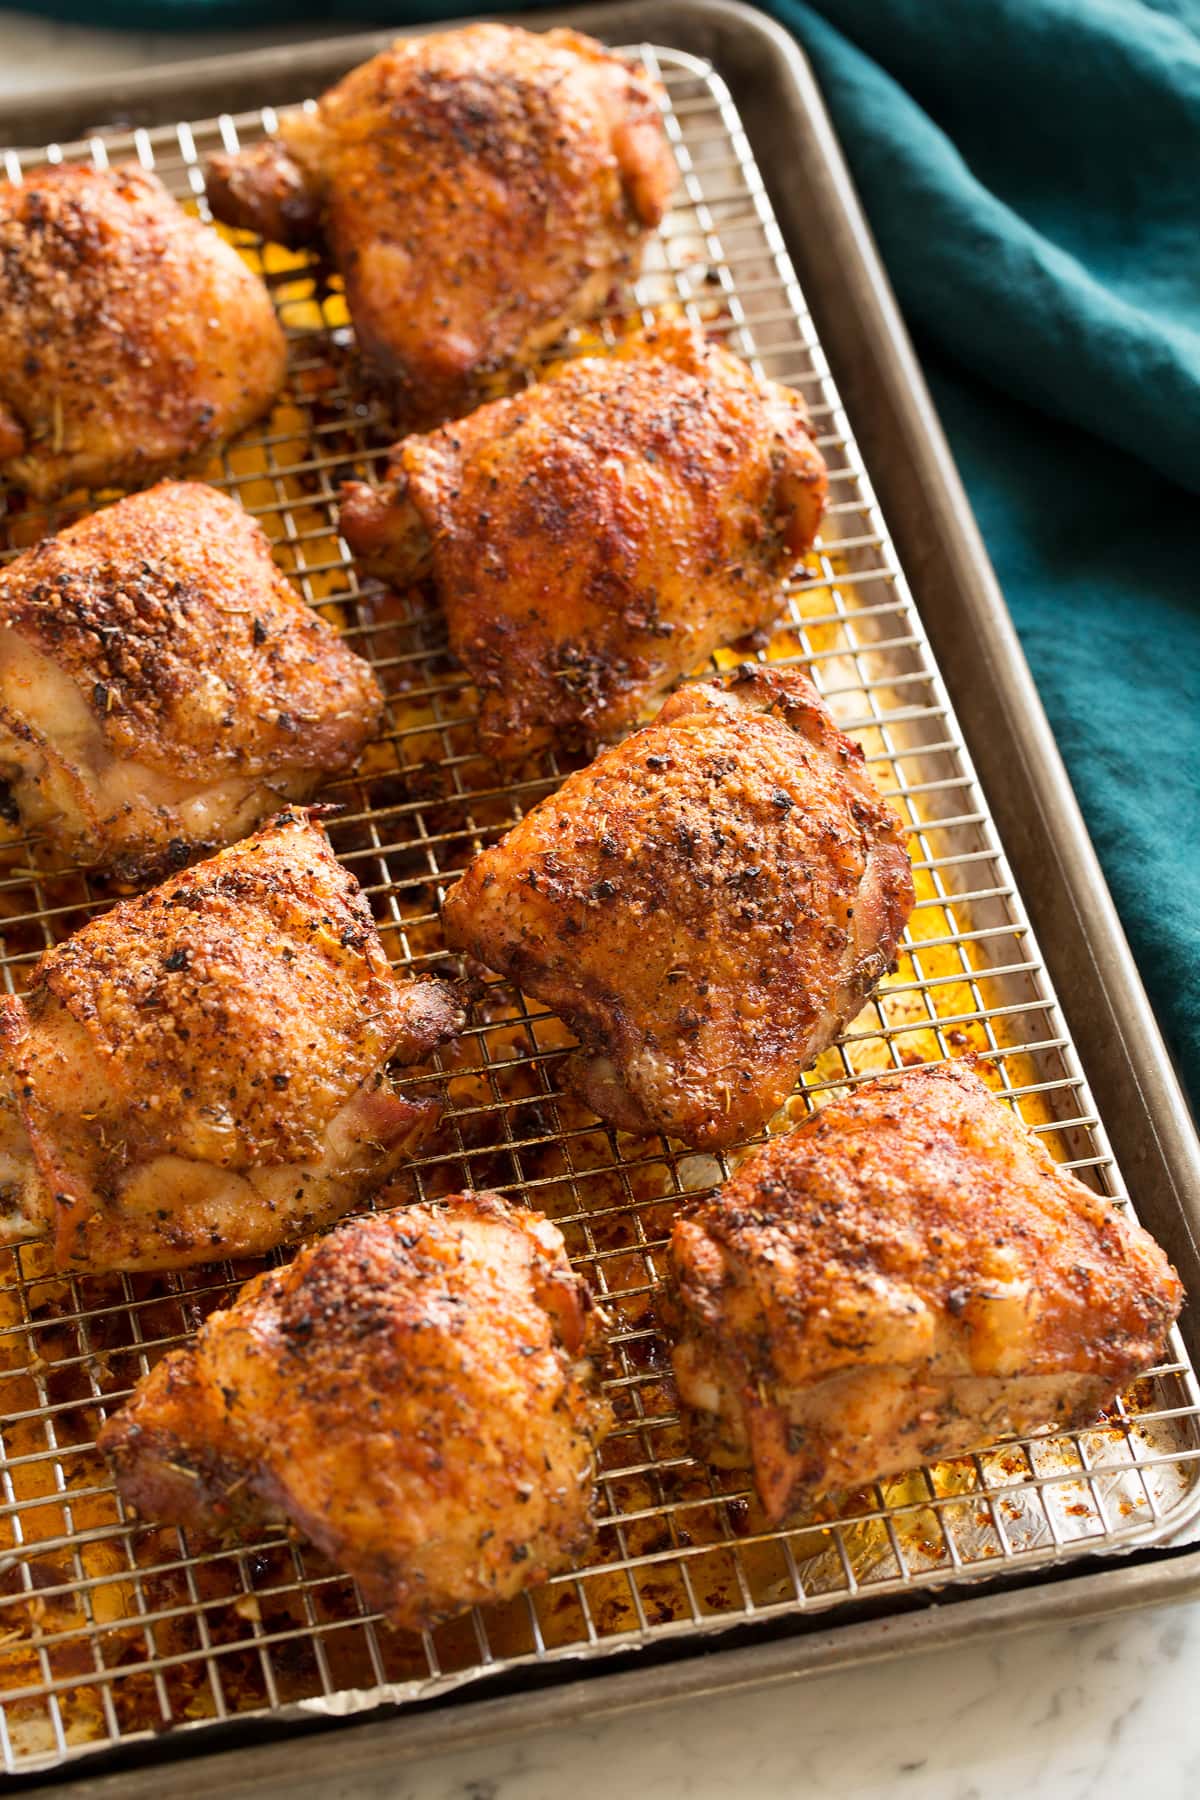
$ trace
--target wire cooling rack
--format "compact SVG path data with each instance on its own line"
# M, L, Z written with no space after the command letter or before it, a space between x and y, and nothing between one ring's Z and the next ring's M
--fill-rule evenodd
M1093 1430L1017 1441L845 1496L818 1513L767 1531L741 1478L694 1461L677 1416L654 1304L675 1202L723 1177L729 1162L613 1133L556 1091L555 1068L570 1042L558 1022L500 983L478 987L464 1037L411 1085L443 1091L448 1106L439 1139L387 1197L395 1202L493 1186L552 1215L615 1320L604 1376L621 1424L603 1452L595 1557L516 1602L415 1637L386 1630L344 1575L280 1532L236 1548L213 1547L126 1517L93 1443L100 1424L150 1365L235 1292L254 1264L108 1279L53 1276L34 1244L0 1251L0 1752L8 1771L37 1772L84 1753L235 1715L343 1712L429 1696L501 1671L608 1653L1044 1565L1177 1533L1197 1509L1198 1391L1183 1354L1136 1385ZM578 343L592 343L659 309L685 310L769 375L805 393L830 470L832 500L822 543L788 586L781 625L766 645L740 646L720 666L753 654L806 667L908 824L919 898L895 973L804 1083L775 1129L863 1076L976 1050L995 1088L1087 1183L1122 1198L1119 1178L783 245L745 135L720 76L693 56L643 45L634 51L662 81L681 188L638 281ZM340 283L317 261L234 235L269 284L290 341L289 387L265 426L240 440L207 473L261 519L297 588L371 660L389 698L389 729L354 777L330 790L344 808L330 834L366 889L397 966L453 972L438 931L439 899L468 861L554 786L565 771L550 753L505 786L474 746L472 692L449 657L440 612L424 591L392 595L358 581L335 527L338 482L381 467L387 423L358 383ZM53 870L36 844L8 826L0 843L0 968L18 991L37 955L115 897L103 882ZM274 129L267 109L7 155L9 179L49 161L137 159L204 214L202 160ZM110 494L51 511L8 496L0 527L7 556Z

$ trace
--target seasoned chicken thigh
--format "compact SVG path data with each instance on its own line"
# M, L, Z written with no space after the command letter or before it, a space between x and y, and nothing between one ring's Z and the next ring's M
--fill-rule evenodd
M550 736L571 746L613 736L635 720L644 703L705 660L715 648L770 624L781 608L781 581L814 541L825 501L827 477L799 396L774 384L758 385L744 364L680 320L628 339L616 355L578 359L516 397L495 401L457 423L395 445L384 487L345 487L341 530L369 572L403 582L430 570L448 618L451 645L481 692L480 738L502 757L516 756Z
M169 482L117 502L24 553L0 572L0 775L9 780L23 821L69 858L131 876L149 874L244 835L286 800L306 800L326 776L353 765L378 723L383 701L370 668L303 604L273 563L266 535L238 504L206 485Z
M505 1600L565 1566L591 1543L595 1448L610 1425L589 1361L600 1333L587 1286L569 1270L560 1233L538 1214L515 1210L495 1195L463 1195L437 1206L420 1205L355 1220L247 1285L232 1308L209 1317L194 1346L168 1354L100 1433L125 1501L147 1518L212 1533L287 1522L356 1577L367 1603L403 1629L427 1628L473 1604Z
M769 1521L826 1491L862 1484L985 1445L1006 1434L1087 1425L1135 1377L1159 1361L1184 1295L1175 1272L1150 1235L1061 1167L972 1071L947 1064L869 1083L748 1157L724 1189L677 1219L669 1252L675 1378L708 1459L750 1468Z
M363 355L393 391L397 415L412 428L469 408L485 373L526 361L571 323L599 310L614 282L636 268L646 231L660 221L677 177L652 82L590 38L560 29L537 35L497 24L482 24L399 42L346 76L309 111L284 112L277 138L235 155L215 155L209 164L208 195L216 216L293 245L323 237L344 280L347 301Z
M62 164L33 173L21 184L0 184L0 476L43 499L76 487L130 486L193 467L267 409L284 380L286 345L267 290L215 231L185 214L154 175L132 166L104 170Z
M596 1113L625 1130L659 1130L699 1147L731 1145L758 1129L788 1096L796 1077L835 1037L890 965L915 896L901 826L863 770L861 751L842 735L804 675L749 666L721 685L695 685L671 696L654 722L574 775L474 863L444 901L447 942L510 978L561 1015L584 1046L567 1067L567 1081Z
M56 1267L74 1270L171 1268L227 1256L257 1254L336 1219L391 1172L437 1120L437 1103L400 1099L384 1071L390 1057L403 1065L420 1060L459 1023L448 992L436 982L404 983L391 976L367 903L316 824L304 813L283 812L255 836L99 917L39 960L26 995L0 1001L0 1172L0 1242L37 1234L53 1238Z

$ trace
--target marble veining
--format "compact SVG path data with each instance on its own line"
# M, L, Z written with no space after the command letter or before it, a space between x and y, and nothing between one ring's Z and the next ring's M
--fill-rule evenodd
M561 1800L611 1800L611 1796L656 1800L996 1800L1105 1800L1118 1796L1195 1800L1200 1794L1200 1603L1144 1611L1073 1628L1011 1635L961 1649L914 1657L664 1709L402 1766L374 1791L397 1800Z

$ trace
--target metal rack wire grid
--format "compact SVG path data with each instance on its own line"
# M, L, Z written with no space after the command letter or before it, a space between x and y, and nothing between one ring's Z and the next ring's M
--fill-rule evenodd
M389 1198L433 1198L467 1187L495 1187L550 1214L615 1320L604 1376L620 1425L601 1456L598 1542L593 1560L514 1602L415 1637L391 1632L365 1610L351 1580L281 1532L241 1546L216 1547L126 1516L93 1444L100 1424L151 1365L237 1290L253 1266L222 1264L171 1275L61 1278L30 1243L0 1252L0 1753L8 1771L36 1772L83 1754L237 1714L345 1711L429 1696L501 1671L618 1651L1064 1561L1176 1533L1200 1503L1197 1389L1181 1345L1090 1431L1018 1441L853 1493L775 1531L764 1528L742 1477L697 1462L677 1415L655 1305L671 1214L680 1195L709 1188L730 1165L659 1140L617 1136L556 1090L555 1067L569 1041L559 1023L501 982L479 996L463 1038L424 1076L448 1102L441 1135ZM1087 1183L1123 1199L1117 1172L807 311L739 119L720 75L695 57L643 44L633 51L662 82L681 186L637 283L593 330L611 339L640 315L682 308L768 375L805 393L829 464L832 498L822 543L787 586L779 628L758 655L806 667L908 825L919 898L895 973L805 1081L774 1129L865 1075L976 1050L995 1088ZM341 286L316 260L230 234L271 288L290 342L289 385L266 424L233 444L206 474L260 518L296 587L372 661L389 700L389 728L357 774L330 790L345 809L330 828L337 851L362 881L398 967L444 969L438 903L465 864L556 784L565 771L550 753L507 786L476 750L472 693L448 654L440 612L426 592L391 594L359 581L336 529L336 488L350 474L381 472L387 420L359 386ZM53 872L37 845L8 825L0 842L0 964L8 989L19 989L36 957L114 897L101 881ZM202 216L204 157L272 132L276 115L262 110L7 155L10 180L47 161L138 159ZM8 495L0 527L9 556L109 494L53 511Z

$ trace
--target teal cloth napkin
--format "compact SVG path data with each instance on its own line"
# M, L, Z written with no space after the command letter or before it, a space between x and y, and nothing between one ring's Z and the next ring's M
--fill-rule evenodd
M773 0L769 9L797 35L812 58L1153 1003L1194 1100L1200 1099L1200 197L1200 0L972 0L968 6L910 0ZM425 20L471 11L469 0L335 8L293 0L113 0L105 24L243 25L309 18L346 25ZM94 4L50 3L35 9L98 22Z
M821 83L1145 983L1194 1105L1200 1098L1200 308L1200 3L1196 0L979 0L957 7L912 0L777 0L773 10L804 42Z

